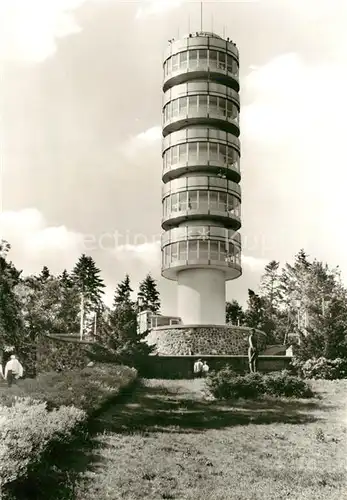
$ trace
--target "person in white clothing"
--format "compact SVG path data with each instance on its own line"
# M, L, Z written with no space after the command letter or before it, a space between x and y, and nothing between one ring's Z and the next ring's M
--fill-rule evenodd
M204 376L206 377L207 376L209 371L209 367L206 361L203 361L202 371L203 375Z
M23 367L19 361L16 357L16 355L11 355L10 360L6 363L5 368L4 379L8 381L8 386L11 387L13 382L14 382L19 378L23 376L23 371L24 373Z
M202 370L203 364L201 360L202 359L198 359L194 364L194 376L198 378L200 378L202 375Z

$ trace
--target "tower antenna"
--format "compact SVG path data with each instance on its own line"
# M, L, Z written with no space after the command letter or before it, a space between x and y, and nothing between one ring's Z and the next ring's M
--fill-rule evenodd
M188 16L188 34L190 34L190 13Z
M214 19L213 16L213 12L211 15L211 31L213 34L213 23Z
M201 25L201 33L203 29L203 3L201 0L200 5L200 9Z

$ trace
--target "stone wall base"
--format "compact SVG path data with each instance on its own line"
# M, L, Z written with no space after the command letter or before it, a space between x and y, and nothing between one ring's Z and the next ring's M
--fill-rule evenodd
M203 356L210 355L246 355L248 351L248 339L251 328L245 327L214 325L174 325L172 326L161 327L151 330L145 341L150 345L156 345L156 354L163 355L199 355ZM258 348L260 352L266 348L266 336L263 332L256 330Z
M193 378L193 367L194 363L200 356L166 356L152 355L149 365L147 376L151 378L176 379L182 379ZM248 361L248 356L203 356L202 359L206 361L211 370L218 370L228 365L234 371L241 374L249 372ZM285 369L290 369L290 363L292 358L289 356L259 356L258 361L258 371L261 373L266 373L274 371L281 371Z

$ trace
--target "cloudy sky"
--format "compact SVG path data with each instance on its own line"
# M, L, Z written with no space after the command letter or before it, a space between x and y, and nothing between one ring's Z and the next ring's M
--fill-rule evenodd
M169 38L180 36L200 28L200 3L195 1L163 0L144 1L89 0L0 0L0 96L1 188L0 235L12 244L11 260L27 274L37 272L46 264L54 273L71 267L82 252L92 255L102 271L110 297L116 284L128 272L135 288L149 270L159 282L164 313L176 313L175 284L160 277L161 163L160 146L162 59ZM346 198L347 172L344 154L347 107L347 3L343 0L298 0L222 1L204 2L204 29L227 35L237 43L240 51L243 218L243 277L227 284L227 297L245 301L248 287L256 288L265 263L272 259L287 261L302 247L312 256L340 266L347 278L346 235Z

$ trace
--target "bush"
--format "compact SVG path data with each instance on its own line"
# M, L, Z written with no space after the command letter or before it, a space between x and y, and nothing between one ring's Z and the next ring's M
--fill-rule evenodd
M29 467L38 462L52 440L58 441L62 443L69 441L77 425L83 422L86 416L85 411L72 407L63 407L49 412L45 403L35 401L30 398L18 398L11 407L0 407L0 491L5 484L12 482L26 474Z
M301 361L295 358L293 359L292 364L297 370L302 377L310 379L320 379L333 380L347 378L347 361L343 359L339 358L333 359L326 359L324 356L319 358L312 358L305 361Z
M39 375L36 379L27 379L18 381L18 385L0 390L0 440L0 498L6 487L6 493L21 487L25 490L28 484L34 484L47 474L46 470L54 458L54 450L61 449L79 434L79 430L85 430L88 416L101 409L103 405L118 395L122 389L130 385L136 380L137 374L136 369L114 365L97 365L92 367L60 373L53 372Z
M10 407L18 396L29 396L34 400L46 402L48 409L58 408L63 405L68 406L72 405L78 408L85 410L88 414L92 413L101 407L105 402L119 394L120 390L135 381L137 374L136 370L124 366L110 365L97 365L79 370L73 370L62 373L52 372L38 375L37 379L25 379L18 382L18 387L14 386L10 391L7 387L0 394L0 404Z
M218 372L211 372L206 381L207 387L214 397L221 399L237 399L241 398L248 399L255 399L264 395L279 397L311 397L314 395L306 382L298 377L291 375L288 371L276 372L267 374L253 373L245 375L238 375L228 368L224 368Z
M292 375L288 370L284 370L281 372L276 372L270 373L264 376L264 394L279 397L294 397L301 398L312 397L313 394L310 388L304 380L299 377Z

